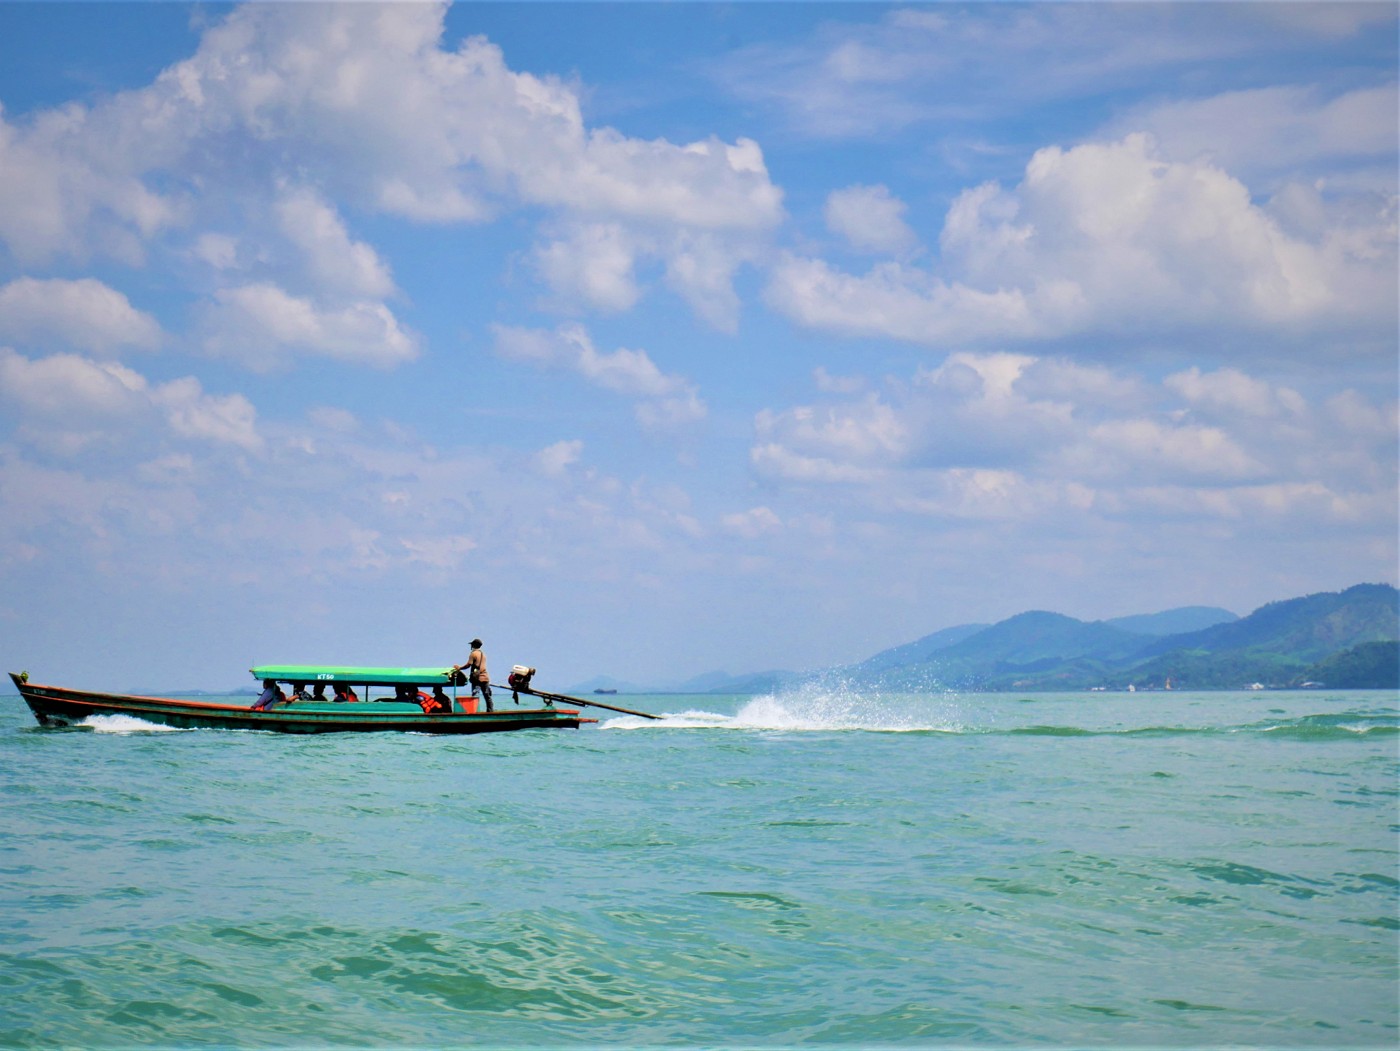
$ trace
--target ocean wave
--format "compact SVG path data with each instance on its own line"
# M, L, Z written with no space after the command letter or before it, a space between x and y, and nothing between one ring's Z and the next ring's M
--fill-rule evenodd
M1317 742L1354 740L1363 737L1400 735L1400 715L1390 711L1363 710L1306 714L1242 723L1234 722L1096 726L1086 723L1058 722L1007 724L1005 720L990 723L979 717L976 704L959 695L914 698L840 689L807 688L790 693L761 695L746 702L732 715L698 708L663 714L656 720L627 716L602 721L600 730L715 730L761 732L856 732L1067 738L1114 737L1178 737L1243 734Z
M1389 736L1400 734L1400 717L1390 713L1362 712L1348 712L1332 714L1314 714L1277 722L1256 724L1247 728L1272 735L1311 741L1342 740L1371 735Z
M698 709L666 714L656 721L630 717L608 720L599 725L601 729L720 729L725 730L807 732L855 731L885 733L960 733L965 729L960 723L946 718L931 718L926 704L917 708L892 702L878 694L862 694L844 691L805 690L793 694L758 696L747 702L733 716Z
M124 734L139 733L188 732L182 728L152 723L137 717L121 714L89 716L78 725L99 733Z
M1373 735L1386 736L1400 734L1400 727L1392 721L1364 721L1353 715L1339 719L1329 716L1306 716L1294 719L1218 726L1155 726L1093 729L1075 726L1036 725L993 731L1013 735L1061 737L1171 737L1254 734L1293 738L1310 741L1347 740Z

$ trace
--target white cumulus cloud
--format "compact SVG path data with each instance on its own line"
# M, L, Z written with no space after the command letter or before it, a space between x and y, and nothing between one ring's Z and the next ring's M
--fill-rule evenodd
M633 307L641 293L633 273L638 247L627 230L617 223L593 223L578 225L559 238L537 248L535 256L538 269L551 288L571 300L577 300L610 311L621 311Z
M904 219L907 206L882 185L858 185L835 191L828 196L824 211L825 220L829 228L843 237L858 250L893 255L905 253L917 243L917 237Z
M246 5L206 30L194 55L170 67L147 86L9 121L0 112L0 242L19 260L39 264L104 256L132 265L145 262L153 246L179 238L184 252L221 272L254 266L244 281L275 284L315 298L384 299L393 288L389 270L373 246L349 233L342 210L434 223L484 222L510 210L525 210L546 229L568 228L573 235L545 237L538 262L546 282L610 309L622 309L638 296L629 260L643 250L665 263L668 281L707 318L729 325L736 307L728 276L783 219L782 193L769 177L762 151L752 138L642 139L584 122L578 89L560 78L511 70L500 47L481 37L444 41L444 4Z
M1206 97L1160 101L1133 109L1116 118L1107 132L1116 137L1138 132L1149 133L1164 153L1172 157L1206 160L1249 181L1322 176L1338 158L1375 163L1379 172L1392 167L1400 142L1396 121L1397 87L1393 84L1360 88L1329 96L1310 85L1284 85L1227 92Z
M162 339L161 327L154 317L133 307L125 295L95 279L39 279L26 277L14 280L0 288L0 338L18 343L39 345L58 342L78 350L99 354L111 354L123 349L154 349Z
M412 359L418 354L416 337L401 326L386 305L370 300L323 306L309 298L295 296L274 285L261 283L220 290L203 311L204 349L215 355L232 357L259 368L271 368L301 353L385 369Z
M1346 517L1363 507L1372 525L1386 521L1385 501L1396 489L1395 404L1350 391L1314 406L1296 391L1232 368L1175 373L1155 384L1127 373L1024 355L961 353L903 383L888 381L884 390L824 404L765 410L756 415L750 467L766 484L781 486L858 485L870 506L932 515L1014 517L1019 509L1090 509L1108 516L1146 508L1158 493L1195 493L1177 503L1179 514L1232 517L1253 508L1281 515L1294 511Z
M1210 327L1278 333L1335 323L1394 326L1396 246L1331 237L1308 240L1290 234L1253 201L1245 185L1209 162L1164 160L1148 136L1133 134L1119 141L1036 151L1016 189L987 184L960 194L946 216L937 271L885 262L863 275L845 274L822 260L790 255L775 268L767 295L772 305L808 326L856 334L882 335L927 345L1058 338L1094 331L1127 334Z
M758 506L744 511L722 516L721 524L725 531L746 539L755 539L761 536L779 531L783 525L781 518L767 506Z
M540 450L535 456L535 463L540 473L550 477L561 477L566 474L569 468L580 461L584 442L576 439L557 442Z
M320 195L305 188L284 191L275 208L282 231L304 256L307 267L317 287L363 298L382 298L394 292L394 285L388 269L370 245L352 240L335 209Z
M622 348L607 353L597 350L583 325L570 324L551 330L530 329L500 325L494 326L496 353L505 359L526 362L542 367L573 372L594 385L640 401L635 410L639 421L650 427L662 427L693 422L705 417L706 409L693 384L682 377L667 374L658 368L645 351Z
M6 348L0 348L0 396L17 408L25 422L23 433L43 445L72 453L105 436L132 436L153 419L163 420L172 434L258 453L264 446L254 406L242 394L210 395L195 377L184 377L155 385L126 366L65 353L32 360Z

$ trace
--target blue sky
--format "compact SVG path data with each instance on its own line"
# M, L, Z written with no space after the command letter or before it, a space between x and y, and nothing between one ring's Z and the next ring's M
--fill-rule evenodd
M1397 30L1394 4L732 4L226 5L2 3L0 20L0 657L40 679L95 686L232 687L253 663L435 664L460 660L480 634L496 668L528 662L555 688L598 674L662 684L712 670L810 669L854 660L941 628L1041 607L1091 620L1199 603L1246 612L1268 601L1397 577Z

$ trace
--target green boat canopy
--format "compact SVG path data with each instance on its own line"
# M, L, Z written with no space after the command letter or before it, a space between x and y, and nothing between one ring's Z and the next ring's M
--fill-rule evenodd
M337 682L366 685L452 685L452 667L369 667L273 665L250 668L251 674L258 680L271 680L283 682L328 683Z

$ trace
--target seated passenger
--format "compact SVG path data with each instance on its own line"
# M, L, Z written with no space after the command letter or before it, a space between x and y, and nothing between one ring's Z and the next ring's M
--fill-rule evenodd
M336 684L334 687L334 700L337 702L353 702L358 701L358 697L350 686L346 684Z
M451 704L450 700L443 691L441 686L434 686L432 696L419 691L418 695L418 702L425 714L439 714L451 712Z
M314 687L311 699L313 702L323 703L327 700L324 695L325 684L321 682L317 682Z
M303 682L293 682L293 693L291 698L291 702L301 702L310 701L311 697L307 692L307 684Z
M263 691L253 706L253 710L266 711L275 703L286 701L286 696L274 680L268 679L263 681Z

